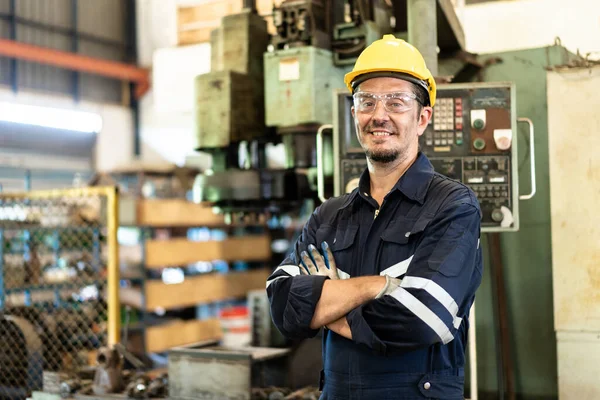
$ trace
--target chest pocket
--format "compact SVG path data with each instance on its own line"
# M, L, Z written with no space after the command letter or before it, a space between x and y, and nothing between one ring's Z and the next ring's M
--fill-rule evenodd
M467 232L465 227L453 221L445 232L443 237L439 240L428 261L429 266L431 269L439 272L446 276L452 277L458 275L464 267L464 262L468 255L470 247L474 244L474 240L469 239L473 237Z
M409 218L401 216L391 221L381 236L381 243L378 258L378 267L381 275L388 275L392 277L399 277L405 274L411 259L426 227L431 220L433 216L424 215L418 218Z
M336 264L340 278L349 278L352 274L353 267L352 261L357 259L355 252L358 246L356 243L356 238L358 230L358 225L349 225L345 227L335 227L328 225L323 225L316 231L316 241L315 246L321 250L321 245L323 241L327 242L332 251Z

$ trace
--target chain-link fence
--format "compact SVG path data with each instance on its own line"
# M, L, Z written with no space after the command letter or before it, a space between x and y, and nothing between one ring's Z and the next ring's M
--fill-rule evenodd
M117 194L115 189L102 187L0 195L0 398L22 399L35 390L43 390L43 372L74 372L95 362L97 348L118 342L119 326L117 253Z

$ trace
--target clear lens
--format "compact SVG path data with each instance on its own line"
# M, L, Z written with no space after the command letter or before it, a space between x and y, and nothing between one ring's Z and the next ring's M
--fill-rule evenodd
M357 111L365 113L370 113L374 112L378 101L381 100L387 112L392 113L402 113L412 109L416 100L416 96L414 93L406 92L401 92L382 94L378 95L378 94L363 92L358 92L353 95L354 101L354 105Z

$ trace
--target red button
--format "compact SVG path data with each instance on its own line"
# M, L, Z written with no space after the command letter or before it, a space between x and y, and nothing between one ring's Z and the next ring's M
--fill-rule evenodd
M459 122L457 122L456 125L456 129L458 130L462 130L463 128L463 124Z
M460 105L462 105L462 98L455 98L455 102L457 106Z

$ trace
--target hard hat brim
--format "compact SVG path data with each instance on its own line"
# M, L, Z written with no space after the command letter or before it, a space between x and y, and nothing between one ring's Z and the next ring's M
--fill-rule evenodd
M401 69L379 68L367 69L369 70L354 71L347 73L344 78L344 81L349 91L353 93L358 84L375 77L385 76L386 72L389 76L393 76L394 73L398 74L397 78L405 80L416 84L424 88L428 95L430 105L433 106L435 103L435 97L436 85L434 79L422 76L412 71Z

